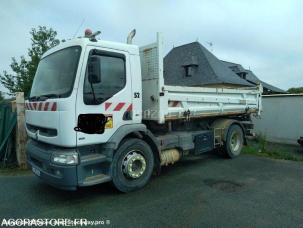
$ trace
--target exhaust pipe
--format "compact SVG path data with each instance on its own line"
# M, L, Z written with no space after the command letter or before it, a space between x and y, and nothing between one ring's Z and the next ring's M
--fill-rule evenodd
M127 44L132 44L132 40L136 33L136 29L134 29L128 34L127 39Z

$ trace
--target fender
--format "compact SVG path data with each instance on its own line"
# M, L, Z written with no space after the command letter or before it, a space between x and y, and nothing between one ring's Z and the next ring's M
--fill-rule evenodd
M156 171L159 175L160 171L160 146L157 140L150 130L147 129L146 125L142 124L132 124L130 125L124 125L117 129L117 131L116 131L105 145L103 145L103 148L107 148L112 150L110 151L112 151L116 150L123 139L129 135L132 135L145 141L151 148L153 152L155 157Z
M117 129L117 130L110 138L106 144L108 144L110 148L114 149L115 150L117 149L121 141L128 135L132 134L136 136L138 138L143 139L151 146L153 150L156 150L159 154L160 148L158 144L159 144L157 140L150 130L147 129L146 125L142 124L133 124L129 125L124 125Z
M140 134L140 132L146 132L147 130L146 126L143 124L131 124L127 125L124 125L118 128L116 131L110 138L107 142L106 144L110 145L111 148L115 150L117 149L119 145L123 138L132 133L136 134L139 138L143 138L142 137Z

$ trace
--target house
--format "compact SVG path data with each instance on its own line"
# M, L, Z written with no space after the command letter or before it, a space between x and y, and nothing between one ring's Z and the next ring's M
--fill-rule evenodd
M252 86L254 85L245 80L241 78L220 60L210 52L198 42L194 42L173 48L164 58L164 78L165 84L169 85L184 86L196 86L219 87L243 87Z
M261 83L263 87L263 93L264 95L269 94L284 94L287 92L283 90L269 84L261 80L250 70L245 69L239 64L225 61L221 61L240 77L246 80L252 84L257 85Z
M263 84L265 94L278 93L284 93L286 92L262 81L251 71L245 69L239 64L219 60L219 59L198 42L195 42L187 44L181 46L175 47L164 57L164 80L166 85L185 86L196 86L219 87L232 87L230 88L240 87L255 86L261 83Z

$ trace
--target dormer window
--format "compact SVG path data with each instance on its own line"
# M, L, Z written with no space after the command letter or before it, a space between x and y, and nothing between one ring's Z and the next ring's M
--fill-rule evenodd
M190 65L186 66L184 66L185 68L185 76L187 77L191 77L192 76L194 72L194 67L196 66Z
M241 72L236 74L239 75L241 78L246 80L246 77L247 73L245 72Z
M188 62L187 60L183 66L185 70L185 77L189 77L193 76L198 66L198 62L196 57L195 56L191 56L191 57Z

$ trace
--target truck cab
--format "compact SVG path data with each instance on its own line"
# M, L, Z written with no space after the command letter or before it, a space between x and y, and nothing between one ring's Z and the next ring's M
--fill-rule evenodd
M260 87L249 90L233 91L237 96L241 93L246 93L245 97L249 102L238 107L239 111L233 119L229 118L218 121L212 117L209 121L213 124L213 128L201 128L197 130L196 121L189 121L189 116L184 115L185 111L190 111L189 99L174 101L174 97L184 95L192 97L201 96L202 90L183 88L164 87L163 78L163 60L161 50L161 40L159 35L156 43L140 48L129 41L127 44L98 40L91 33L86 36L66 41L46 52L40 62L33 83L29 99L25 101L26 129L29 139L27 146L27 152L28 162L35 174L49 184L62 189L74 190L82 186L94 185L112 180L119 190L125 192L132 191L142 187L146 184L154 169L159 170L160 166L176 162L183 155L192 150L197 151L203 147L212 149L217 145L223 145L225 140L229 137L227 133L230 126L236 127L234 143L238 143L235 154L240 150L244 141L245 126L240 122L241 115L249 115L247 107L254 112L260 112ZM171 127L173 123L176 129L181 127L180 121L186 121L195 126L190 128L191 133L185 128L173 135ZM195 105L196 114L201 115L206 106L200 109ZM202 91L210 93L216 93L211 89ZM180 115L173 121L176 114L177 109ZM224 115L221 104L220 113ZM161 134L161 126L165 128ZM231 90L226 93L231 95ZM234 152L229 152L232 157Z
M139 48L134 45L118 43L86 38L79 38L64 42L44 54L39 64L35 77L29 99L26 103L26 128L29 138L28 147L30 163L41 176L53 179L50 181L74 184L77 178L69 175L64 179L64 169L60 167L60 162L52 168L41 170L39 152L42 146L49 152L48 156L43 155L47 160L47 166L51 166L51 159L55 164L56 155L59 159L71 159L66 163L71 163L67 170L76 169L72 166L79 163L78 152L74 149L92 145L106 143L120 127L127 125L133 125L141 123L142 96L140 96L141 86L141 76ZM92 124L101 124L100 128L107 129L101 134L86 133L75 130L79 116L84 115L91 117L87 114L103 114L107 121L100 122L93 118L87 121L97 121ZM93 61L94 66L99 68L99 80L91 83L88 72L89 64ZM67 151L70 157L62 158ZM48 170L53 172L48 177Z
M89 39L81 38L69 41L61 44L44 54L37 70L36 76L33 84L29 100L26 104L26 120L27 132L30 137L42 142L49 143L53 145L67 147L67 148L94 144L97 143L107 142L113 132L123 125L141 123L141 112L133 113L133 110L141 110L142 101L139 95L135 98L133 94L141 92L141 76L139 52L137 46L103 41L90 41ZM79 114L102 113L109 119L105 127L107 130L102 134L87 134L74 130ZM92 58L99 63L93 63L100 68L100 80L96 83L89 83L88 66Z

